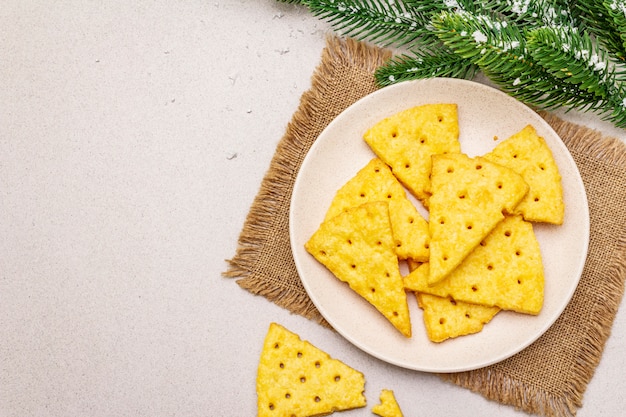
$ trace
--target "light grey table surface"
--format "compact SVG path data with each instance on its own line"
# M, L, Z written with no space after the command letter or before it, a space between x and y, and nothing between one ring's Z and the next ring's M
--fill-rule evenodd
M221 275L236 250L238 235L277 145L317 65L330 27L299 7L266 0L251 1L219 0L54 1L8 0L0 8L0 337L0 417L47 416L253 416L256 409L255 378L261 345L270 321L278 321L365 374L370 407L340 414L347 416L368 416L381 388L393 388L406 416L521 416L525 414L442 381L436 376L390 366L357 349L341 336L248 293ZM623 415L626 384L626 310L623 302L601 361L587 391L578 417ZM626 141L626 133L590 115L571 113L564 116Z

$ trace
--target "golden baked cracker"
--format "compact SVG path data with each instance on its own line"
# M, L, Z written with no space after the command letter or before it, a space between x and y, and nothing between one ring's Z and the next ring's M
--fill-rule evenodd
M429 176L431 168L431 155L450 152L460 152L458 117L456 104L447 104L429 104L418 106L402 111L380 121L370 128L364 135L364 139L377 156L392 168L394 174L407 189L426 206L430 193L430 185Z
M442 280L461 263L466 256L483 240L504 217L503 211L511 212L528 191L528 186L520 175L509 169L480 157L473 158L460 154L433 155L433 160L431 177L432 195L430 199L430 212L429 225L431 238L430 243L430 265L429 284L433 285Z
M441 342L448 339L480 332L485 324L489 322L501 309L498 307L491 307L459 301L456 301L450 297L441 297L434 295L423 293L416 293L418 304L423 310L423 318L428 337L432 342Z
M424 262L428 260L429 256L428 244L430 239L428 224L408 198L404 189L393 174L388 166L378 158L374 158L352 178L338 190L326 214L325 221L350 208L356 207L366 202L385 201L389 202L389 212L396 253L400 259L412 258Z
M375 405L372 409L372 413L377 415L381 417L403 417L402 412L397 402L393 390L383 389L380 394L380 404Z
M384 202L370 202L343 212L322 223L318 229L305 245L306 250L325 266L340 280L348 283L350 287L374 306L405 336L411 337L411 324L403 280L399 270L398 259L394 251L394 244L388 210L388 204Z
M271 323L265 339L258 369L256 386L258 402L258 417L327 415L331 412L363 407L367 404L364 394L365 376L337 359L331 358L328 354L276 323Z
M424 263L405 277L405 287L410 290L446 297L450 296L457 301L463 301L488 306L497 306L503 309L534 315L538 314L542 308L544 295L544 272L539 244L535 236L532 224L523 220L520 215L506 217L458 267L443 281L435 285L429 285L429 263Z
M488 160L508 167L521 174L530 187L528 193L515 209L514 213L523 215L525 220L535 222L545 222L559 225L563 223L564 211L563 193L560 173L551 151L544 139L538 135L532 124L527 126L499 144L489 153L483 156Z

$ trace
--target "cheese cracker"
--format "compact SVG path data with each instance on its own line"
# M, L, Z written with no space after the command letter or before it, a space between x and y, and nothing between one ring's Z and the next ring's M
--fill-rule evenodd
M409 290L446 297L450 296L455 300L490 306L497 306L503 309L534 315L538 315L543 305L544 293L544 273L540 249L531 223L524 221L521 216L507 216L477 248L441 283L429 286L429 263L424 263L405 277L405 286Z
M366 406L366 399L363 393L365 382L364 375L336 359L331 358L328 354L276 323L271 323L265 339L258 368L256 385L259 417L280 417L324 415L339 411Z
M510 169L486 160L480 157L473 158L460 154L433 155L431 181L433 194L430 199L430 212L429 225L431 238L430 245L430 265L429 284L432 285L441 281L462 262L465 257L483 240L504 217L503 212L511 212L526 194L529 188L520 175Z
M352 178L338 190L326 214L325 220L332 218L344 211L358 206L366 202L385 201L389 202L389 212L396 253L400 259L411 258L423 262L427 261L429 257L429 231L428 224L408 198L404 189L393 174L388 166L378 158L374 158Z
M398 259L395 253L387 202L371 202L348 210L322 223L318 229L305 245L306 250L331 271L338 279L349 284L351 288L374 306L406 337L411 337L411 328L409 312L402 277L399 270Z
M563 193L560 174L550 149L543 138L539 136L533 126L527 125L524 129L513 135L496 146L490 153L486 154L484 158L508 167L519 173L528 184L530 188L528 193L515 209L514 213L522 214L527 221L536 222L545 222L559 225L563 223L564 213Z
M430 193L430 183L429 176L431 168L431 155L440 153L455 152L460 152L458 117L456 104L426 104L402 111L380 121L370 128L364 135L364 140L379 158L391 167L394 174L407 189L424 204L428 206L428 200Z

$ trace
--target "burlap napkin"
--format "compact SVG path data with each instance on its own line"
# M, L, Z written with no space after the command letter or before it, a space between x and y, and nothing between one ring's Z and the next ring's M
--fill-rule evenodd
M567 122L548 114L542 114L566 143L577 164L587 189L591 219L591 236L588 256L582 278L571 302L561 317L538 341L518 354L498 364L474 371L441 375L441 377L501 403L514 406L527 412L547 416L573 416L582 404L582 397L599 361L623 294L626 275L626 157L626 146L616 139L604 137L596 131ZM391 55L388 51L350 40L342 40L334 37L329 39L319 66L313 75L311 89L305 93L279 145L241 232L238 250L224 275L235 278L242 288L260 295L293 312L327 325L308 297L299 279L290 250L288 224L289 207L293 184L303 159L312 144L324 128L345 108L377 88L373 78L373 71Z

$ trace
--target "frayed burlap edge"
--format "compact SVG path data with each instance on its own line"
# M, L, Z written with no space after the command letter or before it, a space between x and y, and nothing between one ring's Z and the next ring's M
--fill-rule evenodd
M227 260L228 268L222 275L231 278L236 278L238 285L254 294L263 296L280 306L329 327L327 323L311 302L305 292L296 291L277 280L269 280L256 274L255 267L277 214L282 212L289 204L296 175L308 150L319 134L319 121L313 123L317 116L324 114L326 110L325 93L336 87L328 83L328 75L336 72L337 67L357 67L364 72L371 73L391 56L390 52L352 40L329 36L322 54L321 62L312 75L311 86L301 97L299 105L287 127L284 135L278 144L276 151L245 221L238 243L238 248L234 258ZM337 115L333 115L326 121L327 125Z
M516 380L505 373L490 367L462 373L440 374L441 378L480 394L487 398L522 410L526 412L549 417L574 417L582 404L582 398L587 386L593 375L602 355L606 341L610 335L613 322L624 294L624 284L626 280L626 230L617 230L617 249L614 259L608 261L607 280L604 284L606 303L597 303L591 314L591 323L586 340L575 361L574 378L568 382L568 386L565 392L559 395L554 395L536 387L529 386ZM548 113L540 113L544 118L563 139L571 153L579 152L613 166L626 166L626 146L618 139L603 136L600 132L568 122Z

